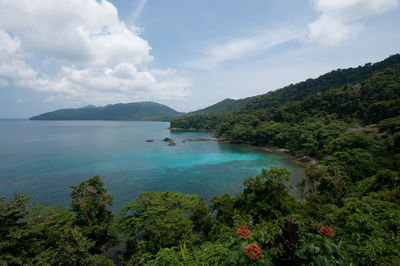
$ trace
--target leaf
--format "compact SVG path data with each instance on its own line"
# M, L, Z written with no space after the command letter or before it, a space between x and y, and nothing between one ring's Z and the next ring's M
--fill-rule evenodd
M324 265L328 266L330 265L329 261L324 257L320 255L319 255L315 257L314 261L315 261L317 265L322 266L326 266Z

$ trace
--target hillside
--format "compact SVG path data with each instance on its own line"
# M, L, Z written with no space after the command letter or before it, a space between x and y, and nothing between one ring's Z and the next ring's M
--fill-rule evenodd
M223 137L237 141L249 142L259 145L273 145L287 148L297 154L314 156L320 158L332 153L330 149L330 142L341 134L349 130L353 132L368 132L377 139L385 134L384 130L380 133L377 127L389 119L398 119L400 115L400 64L376 73L359 83L348 84L309 96L302 101L291 103L275 108L262 109L254 111L248 111L238 112L233 115L227 116L221 121L214 125L218 134Z
M359 66L356 68L338 69L325 74L315 79L308 79L302 82L296 84L292 84L283 88L257 96L248 103L245 108L253 110L280 106L286 103L302 100L309 96L319 92L323 92L331 88L341 86L347 83L352 83L359 82L369 77L374 73L395 65L400 63L400 54L396 54L391 56L384 60L373 64L368 63L363 66Z
M30 118L30 120L114 120L159 121L168 121L173 118L183 115L183 113L178 112L167 106L152 102L137 102L133 103L121 104L123 103L109 105L101 107L90 106L74 109L62 109L38 115Z
M249 98L240 99L236 100L227 98L222 101L208 107L196 111L190 112L185 115L189 116L193 115L218 114L222 114L231 112L239 110L245 107L248 103L254 99L254 97L247 97Z
M245 180L245 191L232 197L226 195L213 199L213 207L219 212L217 219L224 225L232 226L232 220L251 216L249 224L256 223L253 230L260 228L269 234L272 226L283 218L297 216L298 226L308 228L308 234L303 235L304 244L296 250L293 260L295 265L399 265L400 261L399 223L391 218L400 215L400 63L394 64L400 57L396 54L383 62L354 69L339 71L333 80L328 81L329 73L316 80L309 80L257 98L240 111L223 115L201 115L173 120L170 126L177 127L189 126L214 129L219 137L224 138L236 143L241 142L267 147L284 147L293 155L307 162L309 156L319 159L319 164L305 169L306 177L298 183L297 187L305 203L296 202L297 208L283 195L270 198L270 195L276 195L275 182L282 182L277 175L268 175L263 173L259 176ZM275 265L286 265L285 253L277 254L272 251L279 246L274 239L274 244L262 246ZM340 80L341 73L356 74L352 78ZM275 214L274 222L265 224L264 220ZM328 244L323 236L330 238L329 247L323 245ZM317 86L319 82L326 82L325 86ZM292 220L288 219L283 227L288 225ZM230 213L240 213L240 218ZM235 226L247 223L242 221ZM268 235L268 240L274 236Z
M239 100L236 101L242 103L249 101L241 108L231 109L231 113L234 112L239 113L252 112L255 110L268 110L292 103L301 101L312 95L325 92L331 89L353 83L358 83L376 73L390 67L400 64L400 54L396 54L391 56L384 60L373 64L369 63L356 68L342 69L335 70L325 74L315 79L310 79L296 84L292 84L283 88L260 95ZM208 129L215 129L218 123L223 120L220 112L212 112L215 106L224 106L224 101L198 111L189 113L182 118L174 119L171 123L171 127L182 128L194 127ZM203 110L207 110L207 112L200 112ZM226 111L225 114L230 112Z

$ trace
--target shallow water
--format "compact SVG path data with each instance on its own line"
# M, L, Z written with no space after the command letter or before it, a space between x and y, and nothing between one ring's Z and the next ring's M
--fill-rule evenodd
M21 192L33 197L33 201L51 205L66 206L69 200L71 186L95 175L99 175L113 197L114 211L119 211L121 204L135 200L138 194L145 191L161 191L174 190L185 193L196 193L208 201L215 195L239 193L243 188L242 183L244 178L257 175L264 168L275 166L288 167L292 174L290 183L294 184L300 178L304 177L304 169L293 163L285 156L268 153L252 146L235 145L213 141L199 142L181 141L185 139L210 138L209 134L205 132L168 131L169 123L159 122L97 121L40 121L18 120L0 120L0 196L11 195L15 192ZM169 146L161 140L166 137L173 138L177 145ZM145 139L154 139L154 142L146 142Z

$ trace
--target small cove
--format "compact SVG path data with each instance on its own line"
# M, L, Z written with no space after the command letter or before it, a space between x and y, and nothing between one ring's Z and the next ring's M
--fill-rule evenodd
M203 197L208 203L213 195L233 194L241 191L244 178L257 175L264 168L269 168L273 166L288 167L292 174L290 184L294 184L304 176L304 168L282 155L266 152L259 148L246 145L239 145L213 141L183 141L187 139L210 138L210 133L197 131L172 131L168 129L169 123L159 122L97 121L39 121L17 120L0 120L0 196L10 195L14 192L21 192L33 197L33 201L49 205L67 206L70 192L69 187L98 174L114 199L113 210L118 211L122 204L135 200L138 194L145 191L161 191L174 190L184 193L193 193ZM177 146L169 146L161 140L166 137L173 138ZM155 139L146 143L145 139Z

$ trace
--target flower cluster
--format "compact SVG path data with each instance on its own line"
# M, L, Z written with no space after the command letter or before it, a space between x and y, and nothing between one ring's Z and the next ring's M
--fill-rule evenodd
M252 260L261 258L261 251L257 244L248 244L244 249L247 256Z
M318 232L321 235L323 235L331 237L335 237L336 234L335 233L331 228L327 226L328 227L321 227Z
M247 239L249 234L250 234L250 230L246 227L245 226L241 226L237 229L236 234L240 237L244 239Z

